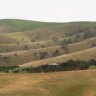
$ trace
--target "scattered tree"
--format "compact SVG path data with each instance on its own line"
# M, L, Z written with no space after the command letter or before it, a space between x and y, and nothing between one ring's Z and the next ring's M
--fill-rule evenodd
M41 52L40 55L40 59L47 59L48 57L48 52Z

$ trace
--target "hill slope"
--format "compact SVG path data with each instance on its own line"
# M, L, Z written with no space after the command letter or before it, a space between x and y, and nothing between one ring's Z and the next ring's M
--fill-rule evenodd
M19 65L19 64L23 66L22 64L27 65L24 63L27 63L29 65L34 63L34 65L39 65L51 63L58 63L63 62L70 59L78 60L79 59L81 60L81 57L85 56L87 58L82 58L84 60L95 59L96 38L96 22L80 22L62 23L55 23L41 22L24 20L10 19L3 19L5 20L0 20L0 54L1 52L4 56L5 57L11 58L10 60L6 61L2 61L2 56L0 56L1 60L0 58L0 61L4 62L1 64L10 65ZM44 58L44 60L40 60L40 53L43 53L41 52L46 52L49 54L48 59ZM67 40L68 45L67 43L68 50L67 54L65 54L66 49L65 48L61 48L62 44L64 44L64 39L65 41ZM52 56L53 52L57 50L58 51L59 49L60 53L57 57ZM38 58L34 57L34 52L37 52L38 56ZM14 55L18 54L19 53L18 59L15 55L15 58ZM39 60L35 62L32 62L36 60ZM88 52L88 54L85 53ZM94 46L95 48L93 48ZM27 51L24 51L25 50Z
M86 50L80 51L65 55L63 55L56 57L51 58L43 60L40 60L28 63L20 65L19 66L23 68L25 68L33 66L34 67L48 64L55 63L60 63L65 62L71 59L74 60L85 60L86 61L92 59L96 59L96 46L95 48L91 48Z
M46 96L96 96L96 71L94 70L88 70L84 71L75 71L67 72L49 73L43 74L45 73L37 74L5 74L0 74L0 96L43 96L41 95Z

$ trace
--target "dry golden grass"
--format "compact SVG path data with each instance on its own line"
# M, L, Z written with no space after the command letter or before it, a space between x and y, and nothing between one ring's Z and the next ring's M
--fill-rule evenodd
M88 70L84 71L72 71L62 72L50 73L28 74L29 73L21 74L14 74L10 73L6 74L4 73L0 73L0 96L96 96L96 71L94 70Z

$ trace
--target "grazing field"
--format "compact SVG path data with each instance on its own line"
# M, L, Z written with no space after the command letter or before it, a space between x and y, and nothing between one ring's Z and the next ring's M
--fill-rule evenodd
M0 73L0 96L96 96L96 71L94 70L88 70L84 71L74 71L60 72L50 73L30 74L24 73L26 74L17 74L7 73L9 74L4 73Z

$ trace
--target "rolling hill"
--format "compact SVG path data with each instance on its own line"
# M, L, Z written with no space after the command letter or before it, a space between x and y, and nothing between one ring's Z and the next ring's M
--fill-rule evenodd
M76 52L69 54L63 55L56 57L51 58L43 60L40 60L28 63L20 65L18 65L22 68L32 67L30 66L34 67L48 64L51 64L55 62L56 63L62 63L67 61L71 59L76 61L77 60L86 60L84 61L88 60L87 61L92 59L96 59L96 48L92 48L85 50L77 52Z
M70 59L79 60L77 59L84 60L95 59L96 35L96 22L78 22L60 23L55 23L41 22L25 20L13 19L2 19L4 20L0 20L0 61L1 61L0 65L10 66L11 65L18 65L22 66L29 65L35 66L34 65L38 66L43 64L56 63L60 63ZM64 40L67 40L68 53L67 51L67 54L65 48L62 48L62 44L64 43ZM47 57L41 60L40 57L44 52L47 54ZM56 56L53 56L54 52L58 51L56 52L58 52ZM3 58L9 58L7 61ZM36 54L37 56L37 57L33 55Z

